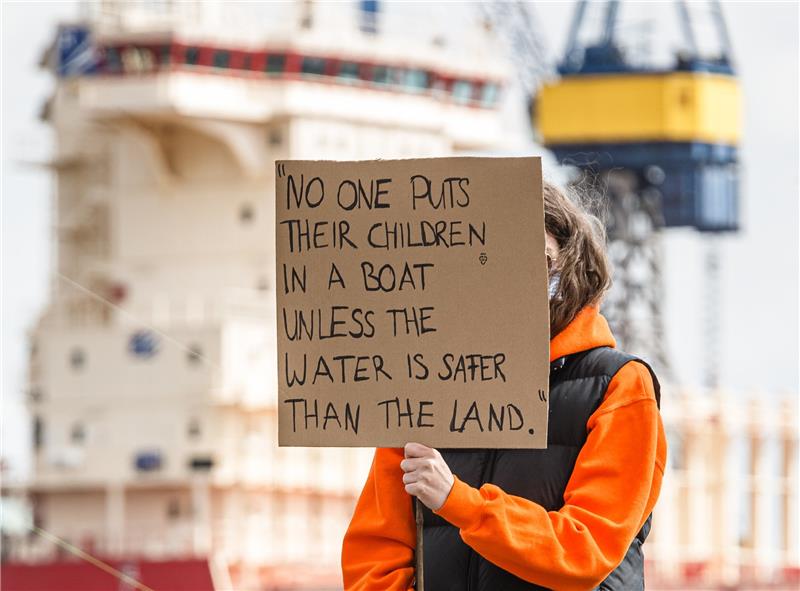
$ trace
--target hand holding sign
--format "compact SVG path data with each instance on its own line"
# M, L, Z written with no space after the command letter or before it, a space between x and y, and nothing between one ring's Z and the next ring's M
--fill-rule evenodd
M418 443L406 443L404 450L405 459L399 465L404 472L403 481L407 493L416 497L431 510L436 511L444 504L454 483L454 477L447 464L438 451Z
M277 313L280 445L399 447L414 440L441 447L545 447L548 402L536 392L547 390L549 333L540 158L469 158L353 162L287 161L277 163L276 188Z

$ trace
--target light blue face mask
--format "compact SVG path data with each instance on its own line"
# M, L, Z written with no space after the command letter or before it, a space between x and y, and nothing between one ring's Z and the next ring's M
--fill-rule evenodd
M548 292L549 300L552 300L555 296L557 292L559 284L560 278L560 272L554 272L549 276Z

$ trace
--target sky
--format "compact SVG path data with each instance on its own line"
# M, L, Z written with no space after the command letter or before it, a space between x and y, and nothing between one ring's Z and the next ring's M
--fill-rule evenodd
M666 345L678 383L699 386L703 378L705 309L716 305L720 326L721 383L733 396L795 396L798 392L798 273L800 269L798 163L798 2L722 2L744 95L744 131L741 151L743 228L738 234L719 238L721 253L721 289L715 302L708 302L704 269L705 239L690 230L668 230L663 237L665 279L664 308L667 328ZM23 403L27 366L27 334L47 303L54 251L51 228L52 177L44 165L52 144L52 135L37 115L55 82L37 64L59 21L76 19L77 2L12 2L2 1L2 80L2 342L2 451L14 477L24 476L29 468L29 420ZM573 2L536 2L533 10L551 58L563 51ZM667 51L677 32L670 4L626 2L622 10L650 19L645 24L658 32L655 44ZM414 3L389 6L386 11L413 17L415 22L437 23L446 15L474 10L474 4ZM504 113L509 128L523 129L526 124L523 104L507 101ZM551 158L546 160L546 173L558 177ZM698 31L702 43L711 40L708 30ZM542 149L529 144L525 153L542 154Z

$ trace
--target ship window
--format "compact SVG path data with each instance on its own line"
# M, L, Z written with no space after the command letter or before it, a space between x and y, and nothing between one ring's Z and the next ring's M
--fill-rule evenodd
M459 80L454 82L452 89L452 94L455 101L459 103L466 103L472 101L472 85L469 81Z
M119 73L122 69L122 65L120 53L118 48L108 47L104 49L104 55L105 61L104 68L106 72L113 73Z
M419 69L410 69L405 72L405 85L408 89L417 90L426 89L429 85L429 76L426 71Z
M481 99L482 105L487 106L492 106L497 102L499 89L497 84L491 83L487 83L483 85L481 92Z
M72 442L78 444L84 443L86 438L86 433L84 425L81 423L75 423L72 428L70 436Z
M143 472L156 471L161 469L162 465L162 457L159 451L148 451L137 453L134 458L134 466L137 471Z
M44 441L44 422L42 418L36 415L33 419L33 426L32 430L33 444L34 449L36 450L40 449L43 445Z
M153 53L149 48L135 47L128 47L121 52L122 65L125 72L132 73L141 73L153 71L155 63L155 57Z
M189 422L187 430L187 434L190 439L199 439L201 435L201 429L199 420L193 417Z
M248 223L252 221L254 217L254 210L251 204L244 204L240 207L239 214L239 218L242 223Z
M148 330L141 330L135 332L130 336L128 344L128 349L131 354L139 358L152 358L158 351L158 339L155 333Z
M208 456L197 456L190 459L188 465L189 469L193 471L199 471L203 472L208 471L212 469L214 465L214 461L212 457Z
M338 77L346 79L359 79L359 64L355 62L341 62L339 68Z
M169 65L171 62L171 45L164 45L159 47L158 52L159 50L159 60L162 65Z
M230 53L225 50L216 50L213 55L213 66L217 68L228 68L230 61Z
M285 59L285 55L277 54L268 55L265 68L267 73L272 74L276 74L284 72L286 57Z
M85 366L86 360L86 356L84 352L81 348L75 347L77 348L73 348L70 354L70 363L73 369L80 369Z
M178 498L173 498L169 500L167 507L167 517L171 519L179 518L180 514L180 504Z
M386 66L375 66L373 69L373 73L372 80L378 84L392 84L396 78L396 69Z
M193 65L197 65L199 61L199 56L200 52L199 48L195 47L187 47L185 51L185 60L186 64Z
M268 137L268 142L270 146L275 147L280 146L283 140L281 131L278 129L274 129L269 132Z
M326 61L324 58L312 57L303 57L301 69L303 74L320 76L325 74Z

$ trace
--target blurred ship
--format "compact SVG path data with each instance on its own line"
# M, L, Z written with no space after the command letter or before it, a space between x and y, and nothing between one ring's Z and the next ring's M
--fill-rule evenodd
M800 587L800 515L798 511L798 404L797 394L780 397L768 392L743 393L715 389L678 387L669 384L663 397L662 414L669 442L668 463L659 499L654 512L652 530L644 547L647 588L653 590L717 589L722 590L794 590Z
M31 499L34 532L6 552L2 590L136 589L134 581L159 591L230 589L340 589L339 548L372 455L369 449L277 448L273 162L277 159L348 159L435 156L490 150L502 140L497 99L507 71L480 43L460 47L457 55L439 39L425 41L385 34L378 2L318 5L308 2L255 7L219 2L132 2L117 0L85 4L83 21L61 26L43 62L56 73L56 87L42 114L55 133L54 263L51 302L30 334L29 407L33 422L34 464L32 480L18 493ZM130 578L125 579L73 556L77 548Z

